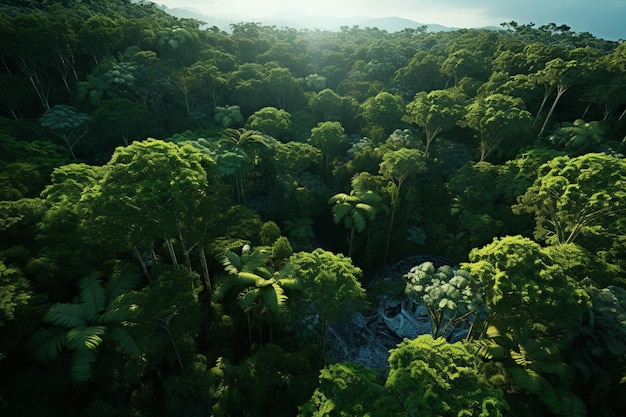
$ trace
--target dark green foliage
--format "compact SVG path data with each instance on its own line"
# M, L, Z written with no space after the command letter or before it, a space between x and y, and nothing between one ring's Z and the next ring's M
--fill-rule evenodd
M389 32L369 27L343 27L337 32L295 29L242 22L227 31L168 15L151 2L113 1L5 1L0 7L0 278L0 413L18 417L35 415L138 416L204 415L293 416L299 412L309 415L401 416L412 415L501 415L507 409L500 394L485 381L501 388L512 406L507 415L622 415L624 382L622 306L626 252L623 189L625 50L624 45L569 30L569 26L505 23L502 30L467 29L428 33L425 28ZM431 310L434 321L458 320L474 310L473 302L482 297L489 308L488 327L476 326L471 334L483 356L480 368L473 347L424 338L405 342L393 352L386 386L381 371L354 364L335 364L322 369L330 324L352 318L366 307L366 286L385 263L418 253L444 255L456 261L472 260L460 270L423 267L431 288L408 292L419 300L448 285ZM421 273L401 271L388 286L397 297L404 273L415 287L423 284ZM35 352L50 362L34 361Z

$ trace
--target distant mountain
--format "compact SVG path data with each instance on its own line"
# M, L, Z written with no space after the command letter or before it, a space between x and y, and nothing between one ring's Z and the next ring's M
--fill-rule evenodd
M181 18L190 18L205 22L206 27L215 26L225 31L231 31L230 24L253 21L266 25L274 25L278 27L288 27L296 29L303 29L337 31L343 26L375 27L390 32L396 32L408 28L418 28L426 25L429 32L452 31L458 29L430 23L426 24L395 16L391 17L377 18L365 16L358 16L345 18L341 17L317 16L306 16L293 11L284 12L254 19L246 18L239 16L211 16L186 8L170 8L161 4L160 8L169 14Z

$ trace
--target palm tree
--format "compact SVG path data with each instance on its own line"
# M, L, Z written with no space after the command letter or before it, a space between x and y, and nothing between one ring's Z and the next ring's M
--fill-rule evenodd
M279 271L274 271L266 265L271 257L270 250L260 249L251 250L250 245L245 245L240 256L231 251L227 251L222 258L222 263L229 275L225 281L215 289L213 301L220 301L230 289L235 287L241 289L238 295L238 306L245 311L248 319L248 330L249 340L252 341L250 313L255 312L259 317L259 338L262 343L262 319L263 313L268 311L274 315L283 314L286 310L287 296L284 289L294 289L298 287L298 282L292 276L290 263L286 265ZM270 338L273 338L273 329L270 321Z
M350 230L349 246L348 257L352 256L355 233L357 232L362 233L366 228L368 222L373 221L379 208L382 207L383 202L382 197L370 190L363 191L357 190L353 190L349 195L344 193L339 193L330 198L328 203L332 205L333 219L336 224L343 223L346 228Z
M228 145L229 150L231 150L236 154L243 153L247 158L248 164L251 160L253 167L259 164L259 155L257 151L261 147L269 147L263 134L255 130L226 128L222 135L222 141ZM238 202L241 204L244 199L244 169L243 164L239 164L238 168L234 172L236 181Z
M98 349L106 338L112 340L123 353L135 357L141 356L140 349L133 336L125 329L134 324L132 321L139 307L124 301L123 295L135 287L139 281L139 274L127 271L114 273L104 286L101 279L103 274L99 272L90 273L79 281L79 295L74 303L57 303L52 305L42 320L52 326L42 328L35 333L29 342L29 346L34 349L36 358L43 361L55 359L64 348L74 352L72 360L71 377L74 382L80 383L88 381L93 376L92 365L97 359Z

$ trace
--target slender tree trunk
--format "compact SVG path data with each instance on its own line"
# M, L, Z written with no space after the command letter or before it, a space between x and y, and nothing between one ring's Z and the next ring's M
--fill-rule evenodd
M165 244L167 249L174 268L176 271L178 267L178 263L175 251L172 242L167 238L165 238L165 240L164 244Z
M203 246L200 246L199 250L199 254L200 262L205 283L210 297L212 293L212 288L208 267L208 265L205 252Z
M544 85L544 96L541 104L539 109L538 110L534 120L531 126L535 126L548 99L551 95L554 89L554 85Z
M538 135L539 136L541 136L545 129L558 103L563 94L567 91L568 88L563 86L559 86L557 90L557 93L554 101L546 117Z
M350 235L349 246L348 256L350 257L352 256L354 239L355 235L355 227L353 226L350 231Z
M137 248L138 247L133 247L133 252L135 256L138 260L141 266L143 272L148 279L149 282L151 279L147 266Z

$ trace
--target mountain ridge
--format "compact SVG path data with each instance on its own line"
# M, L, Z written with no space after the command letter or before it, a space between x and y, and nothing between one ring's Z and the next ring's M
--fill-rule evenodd
M390 32L397 32L408 28L417 29L426 26L428 32L454 31L460 28L450 27L433 23L421 23L413 20L395 16L390 16L379 18L368 16L336 17L326 16L308 16L292 11L287 11L254 19L245 18L241 16L231 15L211 16L189 8L169 8L164 5L159 5L161 9L167 13L179 18L195 19L204 22L207 27L215 26L227 32L231 30L231 24L254 21L266 25L273 25L281 27L288 27L300 30L300 29L338 31L345 26L373 27Z

